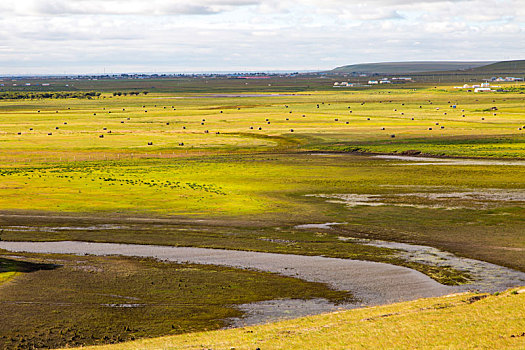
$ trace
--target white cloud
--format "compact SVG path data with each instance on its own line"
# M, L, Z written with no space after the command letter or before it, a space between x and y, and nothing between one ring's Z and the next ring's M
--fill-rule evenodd
M59 72L101 72L104 66L113 71L139 70L148 71L282 69L324 69L338 65L372 61L461 59L490 60L509 58L525 59L525 0L459 0L455 1L371 0L366 1L348 0L195 0L191 2L171 0L1 0L0 8L0 73Z

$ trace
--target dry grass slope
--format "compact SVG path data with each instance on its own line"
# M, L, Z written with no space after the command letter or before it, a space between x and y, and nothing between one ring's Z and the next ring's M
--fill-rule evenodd
M390 349L525 349L525 289L513 290L497 295L473 294L463 294L376 307L339 312L247 328L188 334L94 348L111 350L126 349L246 349Z

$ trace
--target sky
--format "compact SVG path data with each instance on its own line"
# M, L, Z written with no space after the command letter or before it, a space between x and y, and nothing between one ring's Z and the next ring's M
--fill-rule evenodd
M461 61L467 60L486 61L525 59L525 0L369 0L365 1L345 0L37 0L0 0L0 74L87 74L141 72L270 71L322 70L344 65L371 62L438 60Z

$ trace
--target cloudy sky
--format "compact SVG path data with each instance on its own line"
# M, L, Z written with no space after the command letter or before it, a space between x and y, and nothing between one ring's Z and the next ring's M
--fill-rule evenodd
M0 0L0 74L72 73L133 72L256 71L283 70L315 70L362 62L418 60L490 60L525 59L525 0L360 0L45 0Z

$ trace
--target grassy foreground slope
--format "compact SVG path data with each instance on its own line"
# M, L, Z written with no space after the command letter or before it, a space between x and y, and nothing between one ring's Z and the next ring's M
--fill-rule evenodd
M353 310L310 317L253 327L181 335L94 348L111 350L126 349L305 349L402 349L410 348L469 349L525 349L525 289L508 291L500 295L484 295L466 294L421 300L384 306Z

